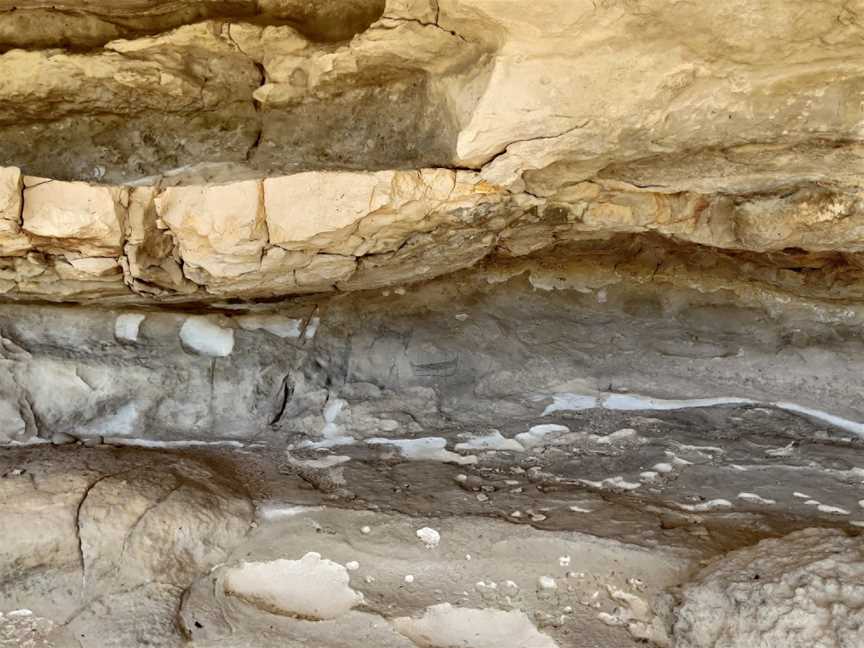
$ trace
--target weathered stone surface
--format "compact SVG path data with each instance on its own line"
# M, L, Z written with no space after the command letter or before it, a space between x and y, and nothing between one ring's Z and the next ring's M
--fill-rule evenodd
M84 466L70 454L71 463L58 462L43 454L4 469L0 485L5 504L0 511L3 529L16 531L7 534L0 553L0 606L5 610L30 608L61 626L68 626L83 647L143 645L148 637L162 634L171 641L160 645L181 645L173 619L182 591L194 580L224 559L246 536L254 512L248 499L238 487L197 461L140 453L136 456L96 456Z
M186 468L182 464L174 469L156 469L152 466L124 471L104 477L90 487L78 510L78 527L85 585L99 592L109 587L127 589L156 581L182 589L199 574L223 560L247 533L252 517L252 507L246 499L214 480L212 473L193 464Z
M19 256L29 250L31 246L28 238L21 231L22 194L23 190L22 176L18 168L1 168L0 173L0 256Z
M249 0L121 0L82 4L74 0L51 2L43 0L4 0L0 5L0 46L25 48L44 47L97 47L113 39L167 30L181 25L212 17L253 19L257 15L264 15L267 19L290 22L311 39L329 41L348 40L379 17L384 9L384 0Z
M119 256L123 243L123 224L129 194L125 189L90 185L80 182L57 182L40 179L30 179L24 193L23 223L21 228L34 239L35 246L44 251L62 255L66 253L97 257Z
M527 10L493 0L303 2L163 3L150 1L67 8L69 31L54 36L77 44L114 34L91 53L38 49L46 42L22 32L36 46L0 54L0 161L55 179L135 182L121 234L49 227L24 195L23 232L18 229L11 197L3 211L0 254L5 267L0 290L15 296L72 299L123 296L138 300L272 297L300 293L380 287L430 278L495 256L532 254L566 241L595 241L598 248L613 235L651 233L700 246L769 254L791 249L840 255L843 274L856 272L860 250L860 76L853 62L861 53L855 7L833 0L814 11L803 3L737 2L725 9L700 11L658 0L631 3L545 0ZM0 16L1 25L52 12L44 3L30 2ZM78 257L114 257L122 244L119 267ZM15 169L6 171L8 193L15 198ZM81 206L69 220L93 220ZM766 50L763 35L770 34L777 46ZM40 186L25 190L39 199Z
M533 193L600 175L663 189L725 191L731 183L752 191L774 190L788 183L780 164L797 178L857 184L850 163L860 169L860 74L854 62L861 53L856 5L830 0L814 10L806 3L737 1L725 9L697 11L661 0L631 3L545 0L528 10L495 0L308 2L238 2L227 3L137 2L63 9L68 34L46 4L32 1L0 15L0 42L7 25L45 19L41 40L28 28L17 33L27 50L10 50L0 58L4 81L0 90L4 164L24 164L26 173L68 179L131 179L201 162L229 162L274 175L313 168L371 169L455 165L479 168L490 182ZM105 46L87 55L35 49L66 43ZM40 142L75 147L75 154L46 155ZM31 149L17 136L26 120ZM319 41L345 38L336 46ZM777 46L765 48L766 33Z
M704 248L700 254L762 254L766 267L823 268L825 255L834 255L834 266L850 276L858 273L864 205L860 191L806 184L793 191L732 197L722 194L636 190L616 180L597 180L569 185L544 198L510 193L470 172L427 169L419 171L353 172L309 172L258 181L166 187L124 187L30 180L23 192L23 226L7 240L19 242L1 262L6 266L1 286L8 296L38 296L54 299L125 296L142 302L183 297L205 301L217 296L268 297L301 293L378 288L427 279L474 265L482 259L529 255L569 241L603 250L613 237L654 235ZM850 297L851 284L833 284ZM17 225L7 218L6 231L14 233ZM22 257L29 248L40 251Z
M7 267L1 287L8 296L40 295L49 298L84 298L102 291L106 297L124 295L139 301L184 297L202 301L218 296L263 297L382 286L425 279L470 266L493 250L498 234L523 211L506 192L482 181L476 173L435 169L369 173L321 172L220 184L134 188L30 179L23 193L23 250L33 247L41 254L0 259Z
M655 0L99 0L0 0L0 446L0 645L196 648L390 648L635 646L639 640L670 648L851 647L862 643L860 552L864 357L863 0L731 0L713 5Z
M325 247L346 238L360 219L387 205L393 174L364 174L360 173L326 174L308 173L265 180L265 204L268 214L268 225L272 243L286 249L307 249L315 245Z
M683 603L676 611L674 621L675 646L679 648L700 648L707 646L746 648L756 645L831 648L851 648L864 642L864 615L860 603L864 594L864 558L860 538L851 538L836 530L810 529L775 540L765 540L754 547L743 549L725 556L703 570L682 592Z
M191 269L199 268L217 280L256 271L260 268L261 255L267 239L260 182L248 181L229 185L177 187L166 189L155 198L156 214L171 231L179 246L180 256Z

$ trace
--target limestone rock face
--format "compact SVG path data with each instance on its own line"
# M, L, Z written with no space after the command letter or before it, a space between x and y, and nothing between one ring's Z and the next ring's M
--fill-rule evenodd
M25 191L22 229L32 237L35 247L44 250L88 257L102 257L119 256L123 240L123 219L127 192L123 189L93 186L82 183L61 183L47 182L34 179Z
M863 644L860 540L864 465L864 0L531 0L0 0L0 645L195 648L359 648L633 647L646 640L664 648L853 648Z
M603 249L611 237L659 237L721 263L725 255L757 255L773 273L808 273L812 288L833 299L852 296L832 276L860 276L862 196L860 28L857 3L744 2L699 10L663 0L620 2L544 0L527 8L494 0L378 0L182 2L143 1L51 5L35 1L0 7L0 41L11 48L0 56L0 194L0 290L9 298L62 300L205 301L221 298L259 298L394 286L452 272L490 259L539 253L564 243Z
M249 181L241 183L206 188L198 186L168 188L156 197L155 206L157 217L165 224L179 244L179 255L187 263L214 277L232 277L259 270L261 255L267 238L260 193L260 183Z
M198 301L220 296L260 297L383 286L429 278L470 266L491 252L500 234L524 209L514 205L507 193L481 180L476 173L435 169L370 173L316 172L223 184L133 188L25 178L23 191L17 169L7 169L7 213L22 212L22 226L14 219L5 219L9 254L1 288L8 297L29 295L75 299L91 296L126 296L142 301L193 294Z
M29 249L29 244L26 236L21 231L22 193L22 178L20 170L16 168L4 168L0 173L0 253L4 256L17 256Z
M19 464L14 471L5 470L0 486L5 501L16 502L0 511L3 529L17 529L6 537L0 557L3 584L0 588L0 604L4 610L35 608L71 633L80 643L71 644L89 647L144 645L149 637L162 636L160 645L180 645L172 621L181 592L196 578L221 561L247 535L253 512L248 498L234 486L197 461L166 458L160 461L141 453L137 456L95 458L91 466L59 465L46 455ZM52 623L42 624L45 634L52 634ZM0 616L0 629L8 621Z
M753 547L734 552L706 568L683 590L683 603L676 613L674 629L675 647L694 648L713 646L720 648L742 648L759 645L802 648L806 646L850 648L864 642L864 617L859 603L864 593L864 556L859 538L850 538L837 531L810 529L776 540L766 540ZM758 600L758 606L749 605Z

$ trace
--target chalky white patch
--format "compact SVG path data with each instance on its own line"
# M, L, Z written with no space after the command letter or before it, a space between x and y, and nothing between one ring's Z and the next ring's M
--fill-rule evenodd
M526 432L515 435L516 441L526 448L531 448L544 442L546 436L554 434L558 435L571 432L569 428L563 425L553 424L542 424L533 426Z
M696 504L688 504L678 503L677 506L683 510L693 512L703 512L732 507L732 503L725 499L719 498Z
M522 444L515 440L504 437L499 431L496 430L486 435L472 438L467 441L458 443L455 447L456 450L487 450L516 451L520 452L525 450Z
M232 353L234 345L234 333L233 329L221 327L207 317L196 316L187 318L180 329L180 337L185 347L199 354L214 357L226 357Z
M474 454L465 456L446 450L447 440L441 437L425 437L416 439L398 439L376 438L367 439L366 443L370 445L388 445L395 446L403 457L410 460L425 461L433 461L463 465L469 465L476 464L478 460Z
M494 609L478 609L454 607L447 603L428 607L421 618L400 617L393 620L393 626L401 634L409 638L419 646L430 648L502 648L506 646L524 648L558 648L557 644L546 635L540 633L524 612L518 610L506 611Z
M268 611L284 615L317 620L337 618L362 602L364 597L349 586L350 579L347 569L342 565L323 558L317 553L311 551L298 560L278 560L263 562L245 562L226 571L224 581L224 590L227 595L234 596Z
M138 313L126 313L118 316L115 321L115 337L119 340L129 342L137 342L141 323L146 319L146 315Z

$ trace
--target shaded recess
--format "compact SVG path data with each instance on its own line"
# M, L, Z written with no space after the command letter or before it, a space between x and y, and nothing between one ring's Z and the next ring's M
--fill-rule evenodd
M149 181L153 176L190 174L189 167L215 165L219 170L194 177L190 182L232 180L314 169L406 169L451 165L456 145L456 129L443 92L433 86L439 72L411 46L392 53L379 43L425 43L439 51L434 64L459 74L474 57L472 46L435 26L405 21L370 26L380 18L385 4L380 0L302 2L295 0L185 4L144 0L108 5L43 7L35 1L4 12L0 1L0 49L6 30L31 49L12 49L0 54L0 166L20 167L25 175L112 184ZM32 39L14 21L32 21L39 27ZM72 28L92 30L90 41L71 34ZM118 29L105 33L103 22ZM40 23L39 12L51 15Z
M359 170L448 166L455 143L455 135L447 122L445 107L430 99L429 78L425 73L412 73L384 84L354 88L320 101L312 101L285 108L265 109L261 111L262 127L261 139L250 157L251 166L263 171L306 169L311 167Z
M0 0L0 50L16 48L50 48L87 49L99 47L112 40L152 34L210 18L239 18L291 25L310 40L324 42L347 40L366 29L384 13L384 0L120 0L81 2L77 0Z

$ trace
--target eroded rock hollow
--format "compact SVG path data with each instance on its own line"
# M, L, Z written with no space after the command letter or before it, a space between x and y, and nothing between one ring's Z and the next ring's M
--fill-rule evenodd
M864 115L864 1L486 0L0 0L0 646L219 648L630 648L860 648L864 643Z

